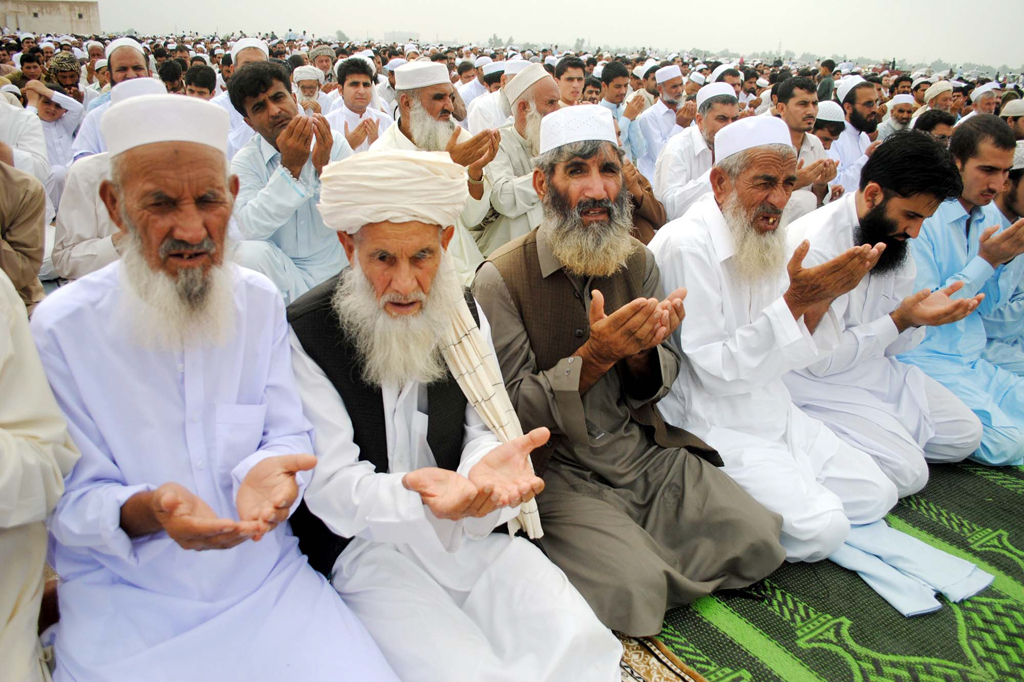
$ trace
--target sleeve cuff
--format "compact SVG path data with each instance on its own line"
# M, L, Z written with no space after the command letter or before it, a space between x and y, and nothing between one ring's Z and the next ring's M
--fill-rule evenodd
M984 259L979 256L975 256L964 268L960 273L966 284L972 284L976 293L988 280L995 273L995 269ZM964 293L968 288L966 286L954 295L954 298L962 298L975 295Z
M891 315L886 314L868 324L873 334L875 334L879 341L880 347L886 348L896 341L899 337L899 333L895 323L892 319Z
M136 542L151 537L131 539L120 525L121 509L130 498L139 493L154 491L156 487L147 483L134 486L118 486L116 490L103 498L102 504L100 536L103 546L95 549L103 551L132 565L139 565L140 560L136 550Z
M546 372L560 415L560 425L564 433L576 443L589 443L586 421L581 397L579 393L579 385L583 360L578 356L571 356L561 360L553 367Z
M810 335L805 325L797 322L784 298L781 296L764 310L772 322L772 327L780 347L784 347L799 342Z

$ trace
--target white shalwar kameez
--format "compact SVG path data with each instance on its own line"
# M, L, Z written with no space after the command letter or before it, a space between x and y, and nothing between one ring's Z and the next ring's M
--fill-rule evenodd
M489 92L475 99L467 108L467 126L470 133L474 135L489 129L496 129L505 124L509 117L502 111L500 103L501 91Z
M839 342L837 323L831 311L823 317L813 337L802 319L796 321L782 296L789 282L784 268L778 276L755 284L745 281L736 268L733 236L712 193L701 198L682 219L660 229L651 243L667 292L682 286L697 294L686 299L686 314L676 334L686 362L670 393L658 405L666 420L699 436L718 450L725 464L724 471L765 507L783 516L782 541L790 561L816 561L830 556L845 540L852 524L867 524L881 519L897 502L897 490L868 455L843 442L823 424L795 406L781 377L788 371L806 366L826 356Z
M661 98L637 117L636 122L646 141L646 151L637 161L637 168L644 177L653 182L655 175L655 167L660 153L669 139L686 130L676 122L676 111L669 108Z
M681 218L698 199L711 192L710 173L713 163L713 152L707 145L698 126L694 125L667 141L659 154L655 167L652 185L655 196L664 206L668 222Z
M838 161L837 176L829 186L833 187L837 185L844 187L845 192L851 194L859 190L860 174L869 157L865 152L871 143L870 139L867 134L860 131L850 123L846 121L844 130L833 143L829 151L829 156Z
M343 134L347 125L350 132L368 118L376 120L378 127L378 137L394 124L394 120L387 114L368 106L361 115L349 109L344 103L344 99L338 99L326 117L331 128ZM362 143L352 150L355 154L369 150L371 142L368 135Z
M389 473L377 473L372 463L361 460L344 402L322 370L305 354L293 332L292 357L306 415L314 425L318 465L305 497L307 506L335 533L353 539L335 562L331 583L368 629L403 682L559 682L563 680L619 681L621 646L563 573L526 539L490 531L517 516L519 507L498 510L485 517L456 521L436 519L417 493L403 488L402 477L407 472L437 465L428 443L427 385L416 382L382 385ZM462 459L457 473L464 476L501 441L484 424L471 404L467 404ZM480 312L480 329L490 346L490 327Z
M831 306L842 331L841 343L827 358L783 376L795 404L827 426L849 444L869 454L904 496L921 491L928 479L927 462L955 462L970 456L980 443L982 428L980 421L954 394L916 367L899 361L895 356L917 346L925 336L925 328L910 328L899 334L890 315L906 297L915 292L916 265L909 256L897 271L879 275L869 272L854 290L836 299ZM817 266L854 247L854 234L859 224L854 193L789 225L789 244L794 248L805 238L811 243L803 267Z
M326 581L308 565L286 523L280 525L257 542L248 541L228 550L186 551L164 532L131 539L120 526L121 507L134 495L174 480L202 498L220 518L237 518L235 498L241 482L254 465L266 457L311 451L310 431L292 372L284 305L275 287L263 277L234 265L236 326L228 343L175 351L150 350L139 343L122 304L129 295L118 262L54 292L34 311L31 327L47 376L82 457L65 482L65 493L49 521L54 567L62 578L59 590L61 612L55 640L56 681L161 682L233 680L268 681L398 680L363 627ZM302 489L310 477L305 471L296 477Z

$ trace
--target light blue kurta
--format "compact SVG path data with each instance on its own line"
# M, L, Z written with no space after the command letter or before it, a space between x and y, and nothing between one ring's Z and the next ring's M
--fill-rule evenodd
M1024 376L1024 288L1019 281L1017 286L1007 303L989 314L982 315L988 340L982 357L994 364L1018 375ZM1004 230L1013 223L1000 212L999 216Z
M598 103L613 112L619 126L621 145L625 152L627 159L635 163L647 153L647 142L639 125L636 120L629 120L624 115L626 103L617 106L603 99Z
M222 518L237 518L235 498L241 480L256 463L271 456L312 451L311 434L294 378L283 302L266 278L234 266L236 327L226 344L178 351L149 350L138 345L123 303L120 260L53 293L37 309L30 324L49 381L82 457L65 481L65 493L49 521L54 565L62 580L59 590L61 616L56 633L56 681L93 680L116 682L191 680L337 680L339 674L355 679L396 680L371 638L324 578L310 569L286 523L256 542L248 541L228 550L185 551L164 532L132 539L120 527L120 508L133 495L173 480L201 497ZM310 474L298 475L303 487Z
M234 216L244 240L236 246L233 257L236 261L269 277L278 286L287 304L313 287L337 274L348 262L335 231L325 226L317 206L321 184L310 158L296 180L281 164L281 154L260 135L255 135L237 154L231 164L231 172L239 177L240 187L234 210ZM333 163L353 154L343 134L332 131L334 140L331 157Z
M1008 305L1024 271L1024 260L1018 258L995 269L979 255L979 237L987 227L1002 225L999 212L994 206L975 207L969 216L957 199L943 203L923 225L919 237L912 242L912 253L917 266L916 289L937 289L958 280L965 284L953 298L971 297L984 292L985 297L977 310L959 322L938 327L928 327L924 341L916 348L900 356L900 360L916 365L948 388L976 413L984 427L981 446L972 458L983 463L995 465L1019 465L1024 463L1024 379L994 365L982 356L987 340L983 317L992 316Z

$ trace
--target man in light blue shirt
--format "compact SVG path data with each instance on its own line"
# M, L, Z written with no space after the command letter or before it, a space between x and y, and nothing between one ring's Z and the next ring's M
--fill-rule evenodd
M917 269L916 288L935 290L961 280L964 286L953 297L972 297L980 293L986 296L977 309L958 323L928 328L923 343L898 359L916 365L955 393L980 419L984 428L980 447L971 458L989 465L1021 465L1024 461L1024 379L983 358L987 340L984 318L1000 313L1010 302L1024 271L1024 260L1017 257L1024 252L1024 219L1004 228L999 211L991 202L1002 191L1014 158L1015 139L1007 124L993 115L976 115L956 128L949 147L960 171L964 189L959 199L947 201L923 225L920 235L911 245Z
M628 68L620 62L611 62L603 67L601 78L604 88L603 96L599 104L611 110L618 121L622 146L628 158L635 163L641 157L645 155L647 148L646 140L640 127L636 122L637 117L644 111L644 101L642 96L638 94L627 103L625 100L630 81Z
M288 304L313 287L337 274L347 263L335 231L325 227L317 207L320 191L320 173L328 163L340 160L352 154L344 135L331 130L323 115L305 116L301 114L286 71L277 64L261 61L245 65L232 76L229 90L232 104L257 133L233 158L231 168L241 183L234 211L244 241L236 245L233 257L237 262L270 277Z

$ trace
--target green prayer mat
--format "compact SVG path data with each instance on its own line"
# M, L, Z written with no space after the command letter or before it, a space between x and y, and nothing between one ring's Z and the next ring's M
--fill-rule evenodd
M942 610L911 618L903 617L855 574L827 561L811 564L786 564L767 579L745 590L719 593L668 613L659 640L708 682L1002 682L1024 680L1024 467L996 468L967 463L931 466L931 479L922 493L902 500L885 520L893 527L942 550L968 560L995 577L991 587L957 605L938 595Z

